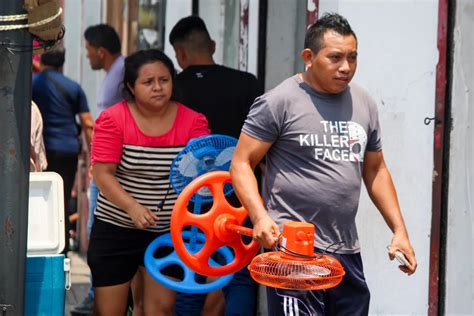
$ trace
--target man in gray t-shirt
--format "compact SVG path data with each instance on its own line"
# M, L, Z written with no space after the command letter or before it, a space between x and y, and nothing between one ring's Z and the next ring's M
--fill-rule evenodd
M364 279L355 219L358 207L362 178L370 196L394 234L390 250L390 258L394 258L396 250L404 253L410 264L399 268L409 275L415 272L417 263L399 207L394 186L383 158L377 109L374 101L365 91L355 84L349 84L355 72L357 64L357 39L346 19L337 14L326 14L307 30L304 48L301 55L306 65L307 70L288 79L255 101L245 123L232 161L231 172L234 187L254 226L254 238L265 248L272 248L284 223L290 221L312 222L316 228L315 246L323 250L337 245L338 252L333 254L345 267L346 275L340 285L328 291L313 291L310 296L307 291L280 291L270 288L267 292L270 315L280 315L292 308L312 314L339 314L362 315L368 313L370 295ZM252 170L265 155L266 169L263 188L263 203L259 196Z
M121 101L123 98L122 89L123 91L124 62L125 58L121 53L121 46L120 39L114 28L106 24L99 24L88 27L84 33L85 45L90 65L93 70L99 70L103 69L106 73L102 81L97 94L97 116L104 110ZM99 190L94 180L91 178L89 189L89 216L87 224L87 234L89 237L94 220L94 211L96 207ZM94 292L91 286L85 299L71 311L71 315L87 315L92 314L94 306Z
M272 148L267 153L265 181L263 188L263 196L268 213L281 229L284 223L291 220L311 222L316 225L316 236L315 245L319 248L325 249L335 242L344 241L339 253L355 253L359 251L355 221L359 198L365 151L376 152L381 150L380 131L375 103L361 88L353 84L336 96L319 93L308 85L298 74L286 80L273 90L256 100L242 130L244 134L264 142L273 143Z

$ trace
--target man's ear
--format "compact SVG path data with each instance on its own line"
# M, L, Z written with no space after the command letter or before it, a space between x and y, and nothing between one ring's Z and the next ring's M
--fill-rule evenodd
M174 44L173 47L175 52L175 56L179 66L183 69L187 68L186 67L186 51L183 46L182 46L178 44Z
M97 49L97 53L100 58L103 59L105 58L107 51L105 48L101 47L100 47Z
M186 52L184 48L180 45L175 45L174 50L175 48L176 57L180 59L181 59L185 58Z
M212 56L215 52L216 48L216 44L214 40L211 40L210 47L210 52Z
M304 48L301 53L301 57L306 66L307 67L311 67L313 61L314 55L311 49L307 48Z

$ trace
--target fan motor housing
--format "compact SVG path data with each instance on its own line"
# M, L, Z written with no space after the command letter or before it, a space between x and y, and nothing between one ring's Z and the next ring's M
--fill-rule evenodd
M283 231L280 242L283 247L290 252L305 256L311 257L314 256L314 244L315 228L313 224L305 222L288 222L284 224Z

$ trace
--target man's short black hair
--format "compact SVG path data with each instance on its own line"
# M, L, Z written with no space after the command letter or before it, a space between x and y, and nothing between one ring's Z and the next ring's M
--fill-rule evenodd
M323 43L324 34L330 30L335 32L341 35L346 36L352 35L357 41L357 38L346 18L336 13L325 13L322 17L318 19L315 23L310 26L306 32L304 44L304 48L308 48L312 50L316 55L322 47Z
M180 19L172 29L169 36L169 42L173 45L177 42L183 42L188 40L194 32L197 32L203 34L210 40L210 36L206 26L204 22L200 17L196 16L190 16Z
M59 44L54 47L48 50L41 54L40 59L42 64L48 66L50 66L56 68L60 68L64 65L65 59L65 50L63 46Z
M120 53L121 49L121 44L120 39L117 33L114 28L109 25L105 24L98 24L87 28L84 33L85 38L89 44L97 48L103 47L108 50L111 54L115 54Z

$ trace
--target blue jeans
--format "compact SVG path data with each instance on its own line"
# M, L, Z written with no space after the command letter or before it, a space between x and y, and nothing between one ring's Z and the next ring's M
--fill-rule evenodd
M225 299L225 316L250 316L255 315L257 301L258 285L251 277L248 269L245 266L244 268L235 273L230 283L222 288ZM207 294L193 294L177 293L175 308L175 316L201 316L201 311ZM242 225L246 227L252 227L248 217ZM252 240L243 235L243 239L246 244ZM237 200L236 195L232 195L228 198L232 201L232 199Z
M251 278L247 266L236 273L230 283L223 288L225 300L225 316L251 316L255 314L258 286L255 281ZM175 316L201 316L201 311L207 294L188 294L178 292L176 297L175 312Z
M87 228L87 234L88 238L89 238L94 220L94 211L96 207L99 193L99 189L93 179L90 181L89 192L89 215L86 230Z
M94 219L94 213L97 203L97 201L99 193L99 189L93 179L91 179L89 189L89 215L86 230L87 228L87 235L89 239ZM94 293L92 285L91 286L88 292L88 296L92 298L94 298ZM91 276L91 285L92 283L92 274Z

